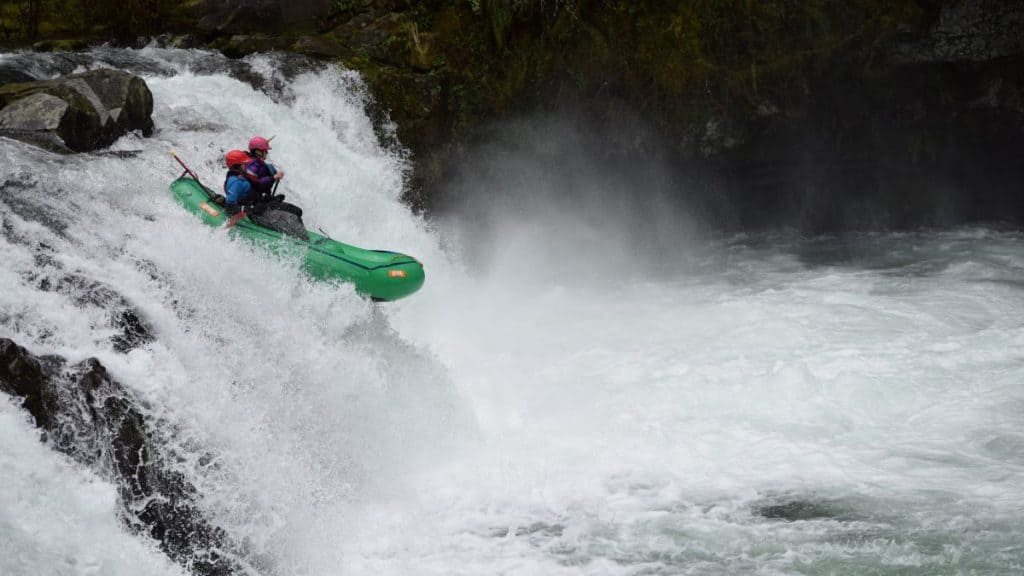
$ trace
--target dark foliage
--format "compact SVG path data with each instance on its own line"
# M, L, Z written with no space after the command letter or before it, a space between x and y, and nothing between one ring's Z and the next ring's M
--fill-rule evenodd
M174 16L181 11L181 3L170 0L9 0L0 4L0 32L6 41L26 41L33 42L41 38L82 37L93 37L110 38L123 43L130 43L140 36L154 35L167 30L174 21Z

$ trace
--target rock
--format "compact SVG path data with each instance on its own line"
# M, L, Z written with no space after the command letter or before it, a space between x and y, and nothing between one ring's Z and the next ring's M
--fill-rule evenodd
M109 318L110 326L118 330L110 339L116 352L125 353L153 341L151 330L138 311L121 295L105 285L76 274L63 273L53 270L51 274L41 279L37 285L41 291L51 291L67 295L73 299L75 305L81 308L94 307L106 311Z
M367 65L359 69L376 98L369 103L368 110L379 138L385 146L404 145L415 151L425 149L428 141L439 138L442 129L439 123L442 117L434 112L441 106L442 88L436 76L384 65ZM390 127L397 124L397 132Z
M96 70L79 80L91 87L99 99L101 105L106 108L107 114L106 120L113 120L120 135L133 130L140 130L147 135L151 135L154 128L152 120L153 99L148 87L142 79L120 71L112 70Z
M167 48L182 49L193 49L203 47L204 43L194 34L182 34L178 35L164 34L157 37L156 40L159 46Z
M252 53L288 50L294 41L287 37L258 34L256 35L234 35L215 42L210 46L218 49L226 56L230 58L239 58Z
M960 2L949 3L942 8L938 20L923 39L898 46L895 51L895 60L906 63L939 62L981 62L1007 57L1024 55L1024 9L1020 3L1003 0L967 0Z
M73 116L68 114L69 104L60 98L49 94L37 93L17 100L0 110L0 134L12 137L55 151L70 152L62 138L58 136L64 118Z
M20 99L0 110L0 127L12 130L39 131L57 131L69 107L68 103L58 97L42 93L36 93Z
M433 58L430 54L430 45L431 37L420 33L415 25L403 13L387 13L377 17L367 13L363 13L334 28L330 33L343 44L379 63L401 67L405 66L422 69L429 68Z
M317 21L327 16L336 2L329 0L205 0L198 5L198 12L203 15L199 20L198 27L204 33L228 34L237 33L277 33L285 29L293 30L297 27L307 27L312 31Z
M346 46L337 39L329 35L321 36L305 36L298 38L291 48L295 52L309 56L317 57L340 58L350 58L356 55L355 51Z
M199 6L199 10L202 15L198 23L199 30L208 33L229 33L233 31L275 31L281 16L280 4L275 0L232 0L228 1L214 0L206 0Z
M37 426L44 429L52 428L53 420L52 416L56 408L56 400L44 377L40 362L24 349L8 339L0 339L0 390L12 396L23 398L22 404L32 416Z
M35 81L34 77L20 69L16 67L17 65L11 62L0 62L0 86L12 83L21 83Z
M289 0L281 2L282 21L286 24L291 24L303 22L311 22L326 17L330 12L332 8L343 3L336 0Z
M8 136L58 151L89 151L107 146L128 132L138 130L147 136L152 134L154 127L152 119L153 101L152 94L141 78L122 71L102 69L45 81L19 83L0 86L0 135Z
M211 523L197 506L195 489L184 476L167 464L176 458L163 454L145 417L147 410L129 391L112 378L100 362L92 358L70 367L61 357L37 358L9 339L0 339L0 390L22 400L40 428L45 431L50 445L117 484L124 516L129 528L146 534L155 539L169 557L190 569L191 573L207 576L226 576L253 572L239 561L239 547L230 541L224 531Z

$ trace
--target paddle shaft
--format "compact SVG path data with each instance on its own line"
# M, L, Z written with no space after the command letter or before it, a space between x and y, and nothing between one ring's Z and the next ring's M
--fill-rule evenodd
M171 152L171 156L182 166L186 173L192 177L200 186L209 199L213 199L209 192L207 188L202 183L196 174L178 157L176 153Z

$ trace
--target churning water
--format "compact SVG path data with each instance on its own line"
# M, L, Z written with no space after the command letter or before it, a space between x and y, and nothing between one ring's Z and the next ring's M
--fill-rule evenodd
M693 243L659 225L656 242L635 241L636 214L577 212L540 194L532 211L492 204L484 227L458 222L430 227L399 203L407 163L400 152L380 145L367 117L362 81L350 71L262 56L232 63L210 53L149 48L139 51L101 50L78 56L3 55L0 63L44 76L84 67L115 66L143 75L155 95L155 137L124 137L110 154L58 156L0 138L0 332L39 354L55 352L76 361L94 355L169 427L164 442L217 457L180 462L210 519L243 545L253 572L267 575L406 574L1020 574L1024 561L1024 234L980 228L812 239L780 234ZM355 245L403 251L424 260L428 281L420 294L377 310L346 287L312 284L296 274L298 263L271 258L204 226L173 204L166 186L180 171L167 153L173 148L215 187L222 176L217 158L255 134L276 135L272 157L286 172L285 193L307 211L307 223ZM0 563L1 574L182 574L155 546L120 526L114 486L49 450L12 400L0 401ZM38 287L40 249L48 250L59 268L105 283L140 311L157 339L124 355L113 349L108 311ZM475 239L488 248L467 269L458 259ZM529 197L528 191L506 186L503 193Z

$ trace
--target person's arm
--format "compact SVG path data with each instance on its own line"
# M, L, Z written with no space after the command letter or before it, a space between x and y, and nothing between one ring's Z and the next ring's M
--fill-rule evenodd
M272 176L260 176L256 173L255 168L256 166L254 162L246 166L245 173L246 178L251 182L265 188L269 188L276 179Z

